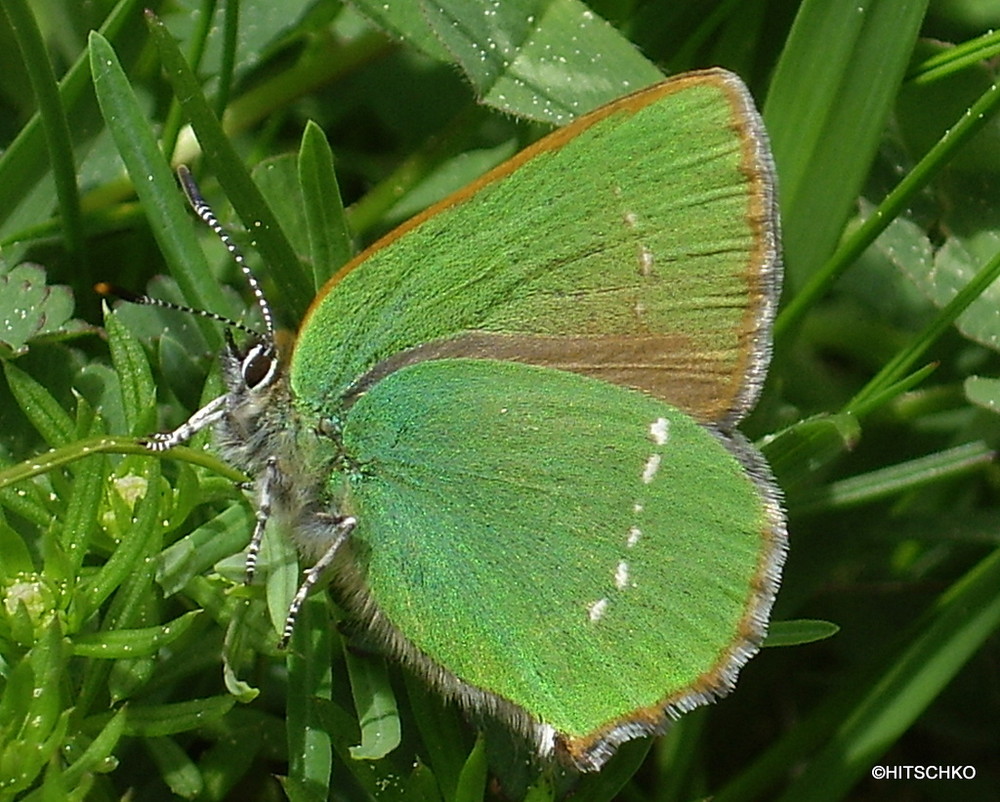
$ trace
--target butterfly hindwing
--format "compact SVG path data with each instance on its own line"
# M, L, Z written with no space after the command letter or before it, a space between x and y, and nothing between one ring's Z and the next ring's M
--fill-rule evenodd
M636 392L574 374L515 363L464 359L423 362L397 371L374 386L351 410L344 429L344 447L358 467L343 506L359 520L350 545L357 568L353 581L388 642L411 649L461 683L512 704L567 738L584 741L628 718L661 720L663 706L691 694L722 689L748 644L760 636L760 606L768 607L774 590L765 577L776 551L772 503L723 439L674 408Z

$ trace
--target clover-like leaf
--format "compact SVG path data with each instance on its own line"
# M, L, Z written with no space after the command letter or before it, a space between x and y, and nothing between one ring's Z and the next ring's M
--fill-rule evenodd
M71 318L74 306L73 293L69 287L62 285L48 286L44 269L36 264L24 263L6 271L0 271L0 358L11 358L27 352L29 342L44 336L70 334L79 332L87 328L83 322Z

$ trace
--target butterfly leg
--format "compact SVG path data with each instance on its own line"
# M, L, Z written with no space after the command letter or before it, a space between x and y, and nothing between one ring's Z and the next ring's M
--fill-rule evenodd
M301 584L290 605L283 632L279 644L279 648L285 648L290 640L293 632L296 618L303 603L323 573L333 562L339 549L356 526L356 518L348 517L331 517L332 533L332 542L316 563L307 571Z
M250 585L254 576L264 533L268 521L271 515L274 492L280 480L277 464L277 457L271 455L266 462L264 479L261 488L255 515L256 521L254 531L248 547L245 565L246 575L245 582Z
M153 434L143 440L145 447L152 451L157 452L165 451L190 439L194 434L218 421L225 414L228 395L222 395L197 411L186 421L173 431Z

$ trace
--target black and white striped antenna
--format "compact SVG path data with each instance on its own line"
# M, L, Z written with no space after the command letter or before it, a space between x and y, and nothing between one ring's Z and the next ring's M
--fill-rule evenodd
M194 308L130 291L107 282L98 282L94 288L101 295L115 297L132 304L153 306L187 313L217 321L273 344L275 340L275 333L272 310L255 276L248 265L244 256L203 197L188 168L181 164L177 169L177 175L182 188L191 206L200 219L218 236L245 277L252 291L264 322L265 330L264 334L246 325L216 313Z

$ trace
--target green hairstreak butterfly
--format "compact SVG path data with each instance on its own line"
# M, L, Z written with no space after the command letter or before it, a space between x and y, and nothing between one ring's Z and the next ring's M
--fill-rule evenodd
M582 770L598 770L623 741L662 731L671 718L727 693L764 636L787 543L779 497L764 459L735 429L760 394L770 353L770 334L781 278L773 170L763 126L747 90L736 76L718 69L681 75L607 105L560 129L375 243L340 271L314 300L290 353L279 355L268 305L246 268L267 328L241 346L231 340L221 358L228 391L175 430L149 439L151 449L166 449L213 424L225 455L254 478L259 514L248 557L250 574L267 520L279 521L312 565L292 606L283 638L289 637L297 608L327 568L338 598L382 646L466 706L495 714L532 739L541 754L558 754ZM223 233L185 172L181 178L201 218Z

